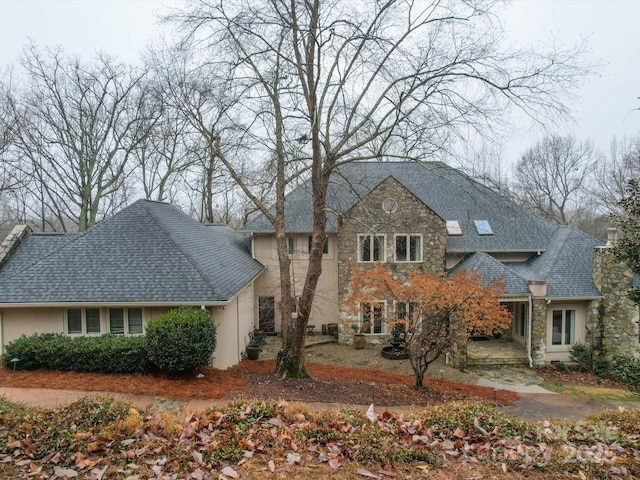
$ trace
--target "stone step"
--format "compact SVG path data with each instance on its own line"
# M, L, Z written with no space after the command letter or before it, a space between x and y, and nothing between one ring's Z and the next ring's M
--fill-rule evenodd
M487 358L475 358L467 357L467 366L499 365L512 366L528 366L529 363L527 357L509 357L501 358L497 357Z

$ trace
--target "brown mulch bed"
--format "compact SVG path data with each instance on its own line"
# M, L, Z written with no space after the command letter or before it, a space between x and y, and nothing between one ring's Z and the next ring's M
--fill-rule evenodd
M205 376L199 379L193 374L178 376L151 374L142 375L130 374L107 374L66 372L42 370L14 372L0 368L0 386L10 387L62 389L148 395L184 399L210 399L259 398L263 399L364 405L372 403L388 406L406 405L427 406L454 400L480 400L496 404L510 405L519 398L514 392L432 378L424 378L424 390L416 391L413 387L415 381L414 377L386 371L314 363L307 365L313 379L276 379L273 373L275 368L275 361L244 361L235 367L225 371L206 367L199 371Z

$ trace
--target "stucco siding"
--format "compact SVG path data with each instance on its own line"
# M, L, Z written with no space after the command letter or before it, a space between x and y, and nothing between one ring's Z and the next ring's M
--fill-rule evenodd
M309 324L316 325L318 332L322 324L333 323L337 322L338 304L337 278L338 273L337 252L337 236L329 233L328 244L328 253L323 255L322 272L318 284L310 316ZM271 296L275 298L275 328L276 332L281 332L281 323L279 303L280 297L280 285L279 268L274 234L268 235L254 235L254 251L256 259L266 266L264 273L255 281L255 298L262 296ZM301 295L307 271L308 263L308 234L291 234L294 239L297 250L292 256L292 277L294 281L294 293L296 297ZM257 303L255 312L257 316Z
M3 346L18 338L22 335L31 335L35 333L64 333L64 319L65 309L58 307L56 308L4 308L0 309L2 321L2 342Z

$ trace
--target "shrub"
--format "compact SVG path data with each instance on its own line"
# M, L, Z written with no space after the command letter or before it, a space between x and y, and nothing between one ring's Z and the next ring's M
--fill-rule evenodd
M612 374L615 379L623 383L631 390L640 392L640 359L635 358L630 355L625 355L619 354L614 357L612 364Z
M163 370L172 371L187 371L196 369L210 364L212 354L216 347L216 327L214 321L206 311L199 309L181 307L149 321L146 327L146 348L148 357L152 364Z
M16 368L26 370L42 368L48 369L111 373L132 373L147 370L149 365L146 355L144 337L130 337L111 335L76 337L48 333L46 334L35 334L28 337L22 336L7 345L3 361L4 367L13 368L10 359L19 358Z
M565 363L561 361L556 361L558 362L552 362L552 364L555 368L557 370L561 372L565 373L569 372L569 366Z
M596 374L599 379L603 379L609 376L612 366L612 362L609 358L605 357L594 357L592 363L592 371Z
M577 343L571 344L570 351L570 360L578 364L580 370L584 372L588 372L592 370L592 366L593 354L591 347L583 343Z

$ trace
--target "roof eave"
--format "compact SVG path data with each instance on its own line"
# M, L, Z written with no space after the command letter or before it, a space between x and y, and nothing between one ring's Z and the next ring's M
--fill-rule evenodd
M61 307L153 307L190 306L226 306L233 300L217 301L206 300L194 301L196 300L182 301L177 300L175 301L148 301L126 302L47 302L35 302L13 303L0 303L0 309L5 308L23 308L36 307L40 308Z

